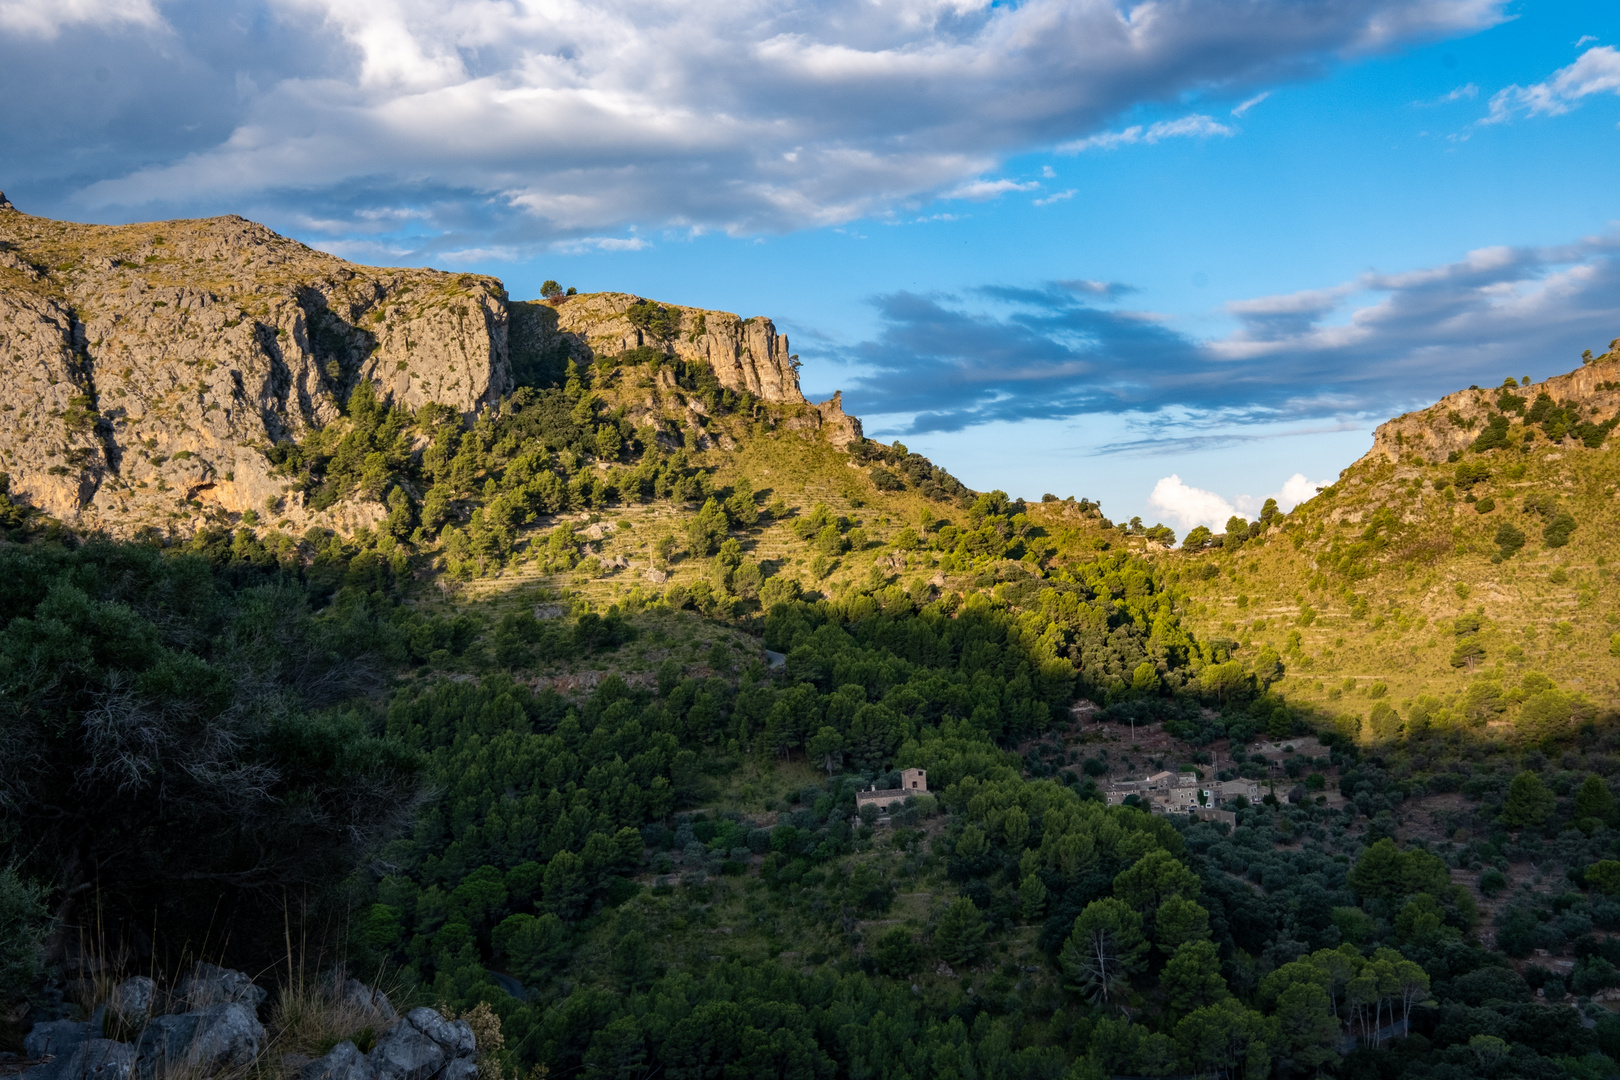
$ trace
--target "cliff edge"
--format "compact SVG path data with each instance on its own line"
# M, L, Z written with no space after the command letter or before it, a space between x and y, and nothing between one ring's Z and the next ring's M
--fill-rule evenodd
M515 387L515 371L545 358L584 361L648 346L710 367L722 386L771 402L805 405L789 344L768 319L648 302L621 292L512 303L500 281L485 275L364 267L308 247L237 216L104 227L63 222L22 214L0 193L0 465L14 495L82 531L189 533L216 515L271 511L295 531L320 526L346 533L382 520L387 510L378 502L347 499L317 512L274 471L268 451L339 421L354 387L368 381L380 400L415 409L430 402L450 406L468 423ZM858 421L843 416L835 401L807 411L836 443L859 435Z

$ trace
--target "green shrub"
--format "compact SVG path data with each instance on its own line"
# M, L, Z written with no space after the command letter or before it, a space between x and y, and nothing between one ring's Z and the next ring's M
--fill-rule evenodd
M1567 512L1558 512L1543 530L1543 540L1549 548L1558 548L1566 545L1577 525L1575 518Z
M1502 558L1509 558L1523 547L1526 538L1524 533L1504 520L1500 522L1495 533L1494 540L1498 547Z
M0 1003L9 1002L23 995L41 968L42 956L41 948L49 923L44 890L19 876L13 867L0 868Z

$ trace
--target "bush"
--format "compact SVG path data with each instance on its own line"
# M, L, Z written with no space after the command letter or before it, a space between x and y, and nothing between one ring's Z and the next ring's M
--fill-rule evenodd
M1506 889L1508 883L1505 874L1499 869L1493 867L1485 870L1480 876L1478 884L1479 892L1488 897L1494 896Z
M1504 520L1500 522L1496 530L1494 540L1498 547L1502 558L1509 558L1523 547L1526 538L1524 533Z
M50 921L44 901L44 890L20 877L12 866L0 870L0 1003L7 1003L23 995L40 970L42 960L41 947Z
M897 927L888 931L877 940L874 949L875 958L882 973L895 977L904 977L916 972L920 961L920 950L907 929Z
M949 963L974 963L982 955L987 928L983 916L969 898L959 896L946 908L934 930L934 940L942 958Z
M1545 527L1543 531L1543 539L1548 548L1558 548L1566 545L1577 525L1575 518L1567 512L1558 512Z

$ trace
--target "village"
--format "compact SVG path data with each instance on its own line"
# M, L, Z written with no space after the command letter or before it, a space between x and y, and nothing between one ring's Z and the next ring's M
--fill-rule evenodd
M1098 780L1103 795L1108 805L1132 805L1153 813L1186 814L1196 819L1236 825L1236 811L1270 797L1296 803L1309 800L1326 804L1342 801L1335 792L1329 792L1323 773L1329 766L1329 750L1313 737L1258 742L1246 750L1242 747L1230 749L1224 763L1217 750L1210 750L1208 763L1182 765L1174 770L1164 767L1133 780L1130 772Z

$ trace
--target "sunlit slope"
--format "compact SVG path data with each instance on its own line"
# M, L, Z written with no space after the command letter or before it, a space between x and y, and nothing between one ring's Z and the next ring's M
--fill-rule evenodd
M1316 702L1348 732L1374 740L1433 726L1536 735L1582 723L1614 704L1620 691L1620 611L1613 588L1620 459L1611 434L1620 405L1620 364L1613 353L1569 374L1528 386L1470 389L1379 427L1374 448L1321 493L1253 538L1186 555L1185 579L1193 597L1188 620L1198 633L1280 651L1288 673L1279 688L1296 701Z

